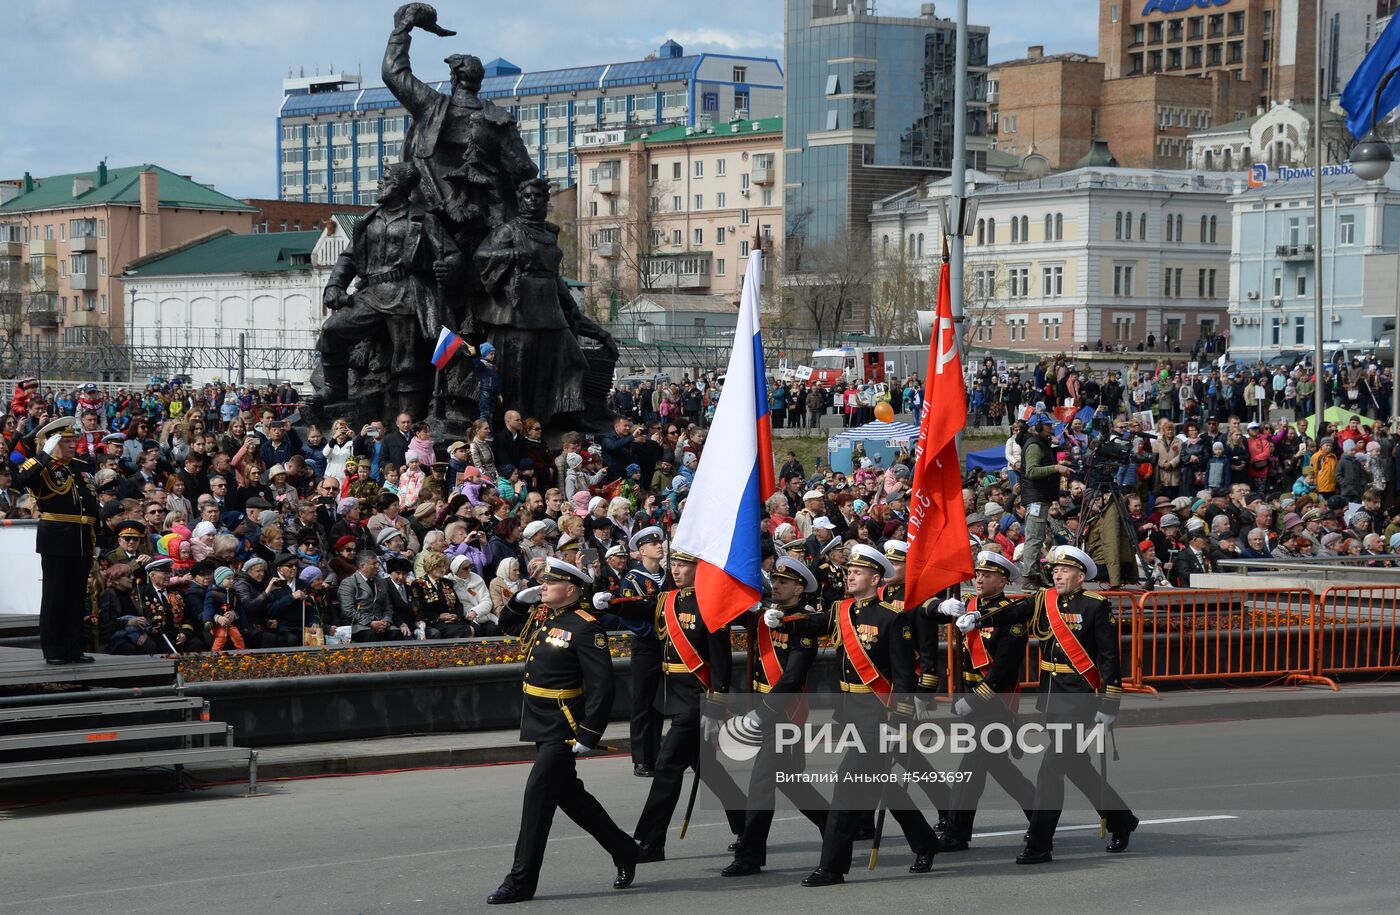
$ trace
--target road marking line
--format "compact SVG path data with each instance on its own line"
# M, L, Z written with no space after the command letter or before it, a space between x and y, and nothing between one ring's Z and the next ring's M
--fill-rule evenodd
M1240 819L1234 815L1208 815L1203 816L1168 818L1141 820L1139 826ZM1024 835L1026 830L1017 830L975 833L973 838L985 838ZM1083 825L1058 826L1056 831L1061 832L1075 830L1095 830L1101 828L1099 823Z

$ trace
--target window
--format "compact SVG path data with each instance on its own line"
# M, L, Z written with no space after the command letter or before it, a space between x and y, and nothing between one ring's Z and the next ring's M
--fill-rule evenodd
M659 180L659 163L650 163L648 169L648 182L653 184Z
M1275 268L1272 277L1272 294L1273 298L1278 299L1282 297L1283 289L1283 280L1281 270Z
M715 230L715 241L717 245L724 244L726 239L726 227L722 226L717 226Z
M1198 270L1198 290L1197 294L1199 298L1206 298L1206 270L1202 268Z
M1048 341L1060 339L1060 324L1061 322L1059 317L1043 317L1039 320L1042 326L1043 340Z
M979 299L996 298L996 275L995 268L979 268L974 271L973 280L974 296Z
M1207 275L1207 298L1216 298L1216 282L1217 270L1213 268L1208 270Z
M740 180L741 190L750 190L750 181L751 177L749 173L743 171L740 176Z
M1302 316L1296 316L1294 320L1295 340L1295 344L1301 344L1305 342L1305 327L1306 319Z
M672 230L672 244L678 246L682 244L682 232L679 228Z
M996 220L990 217L987 221L987 243L991 245L996 244Z
M715 203L717 208L725 208L727 201L727 196L725 192L717 192Z
M1281 342L1281 325L1284 320L1276 316L1271 319L1271 343L1278 346Z
M1129 296L1133 294L1133 267L1129 265L1114 265L1113 294L1117 296Z
M597 217L599 213L598 201L594 200L589 202L589 215L592 217Z
M1022 266L1008 268L1008 297L1014 299L1029 297L1029 267Z
M682 172L683 166L680 161L672 162L672 172L673 180L680 180L682 177Z
M742 258L748 258L750 251L750 243L746 240L740 242L739 247L739 256Z
M917 237L917 257L923 257L925 252L924 245L925 247L925 235L921 232Z
M980 245L985 244L985 219L978 219L976 226L976 244Z
M840 93L840 84L838 75L834 74L829 74L827 78L826 91L826 96L832 96Z
M1042 298L1057 298L1063 296L1063 266L1047 266L1042 268Z
M1019 218L1013 217L1011 221L1011 243L1017 243L1021 241L1020 228L1020 222Z
M106 294L100 295L100 312L105 314L108 310L108 298Z
M1207 243L1208 236L1209 218L1203 214L1200 219L1200 232L1199 239L1200 243Z
M1131 211L1127 211L1124 221L1124 240L1132 240L1133 222L1133 215Z
M717 258L714 263L714 274L717 276L722 276L726 275L726 262L724 258Z
M1296 295L1301 298L1307 296L1307 274L1300 271L1296 279Z
M1130 342L1133 338L1133 332L1134 318L1130 316L1118 316L1113 318L1114 330L1114 338L1115 342Z
M674 195L672 199L672 212L680 212L683 208L683 198L679 195Z
M742 225L748 225L750 221L749 218L749 212L747 208L741 208L739 212L739 223Z
M737 111L747 112L749 108L749 92L741 90L736 90L734 94L734 106Z
M704 175L704 161L698 159L693 161L693 177L698 178L702 178Z
M1139 231L1138 238L1145 241L1147 237L1147 213L1143 212L1139 218Z
M99 257L99 275L107 275L107 257Z
M698 211L704 208L703 200L703 195L697 194L693 196L693 209Z
M1352 215L1343 215L1338 218L1337 244L1340 246L1350 246L1355 244L1355 217Z
M773 189L765 187L761 191L760 202L761 206L768 207L773 205Z
M1121 211L1116 214L1115 223L1115 240L1123 240L1123 214Z
M834 131L839 129L839 118L837 109L831 109L827 111L825 129L829 131Z
M721 158L716 160L715 165L715 174L718 176L722 176L726 175L726 160Z
M1215 244L1217 240L1217 217L1212 215L1209 219L1209 243Z
M693 244L696 246L703 246L704 231L703 228L697 228L699 227L693 229Z
M887 234L882 236L881 243L881 253L883 257L887 257L889 250L889 237Z
M1174 228L1175 224L1173 216L1169 214L1164 221L1164 241L1171 242L1175 240L1174 235Z
M1028 322L1026 318L1009 318L1007 321L1009 336L1012 341L1022 341L1026 340L1026 327Z
M732 81L736 83L742 83L746 82L747 70L746 66L734 66L732 69Z
M1020 224L1021 240L1024 243L1029 241L1029 217L1023 215L1020 219Z

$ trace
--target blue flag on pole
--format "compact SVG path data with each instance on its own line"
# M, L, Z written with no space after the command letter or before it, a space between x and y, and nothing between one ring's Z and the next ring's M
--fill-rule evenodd
M1400 65L1400 16L1395 16L1391 21L1356 70L1340 96L1340 104L1348 113L1347 128L1354 137L1361 138L1370 130L1376 90L1388 72ZM1377 120L1381 119L1400 106L1400 75L1390 81L1378 103L1374 104Z

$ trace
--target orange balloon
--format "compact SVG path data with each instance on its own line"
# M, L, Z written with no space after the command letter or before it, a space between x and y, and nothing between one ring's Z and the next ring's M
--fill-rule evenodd
M894 413L891 405L887 402L882 401L875 406L874 415L878 421L888 423L893 421L894 417Z

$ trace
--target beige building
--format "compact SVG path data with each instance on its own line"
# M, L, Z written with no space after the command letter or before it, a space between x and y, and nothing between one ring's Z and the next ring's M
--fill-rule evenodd
M619 308L644 292L715 294L737 304L750 247L758 235L768 247L783 234L782 119L778 117L690 127L680 126L654 132L621 130L585 135L574 151L579 161L578 218L581 278L589 282L590 302L600 314L614 316Z
M103 162L95 171L36 179L26 173L17 195L0 206L0 276L20 277L19 288L8 291L15 308L4 330L26 341L33 336L42 346L94 344L104 339L123 343L127 316L119 278L129 262L224 227L243 234L251 231L255 208L190 179L152 164L110 169Z

